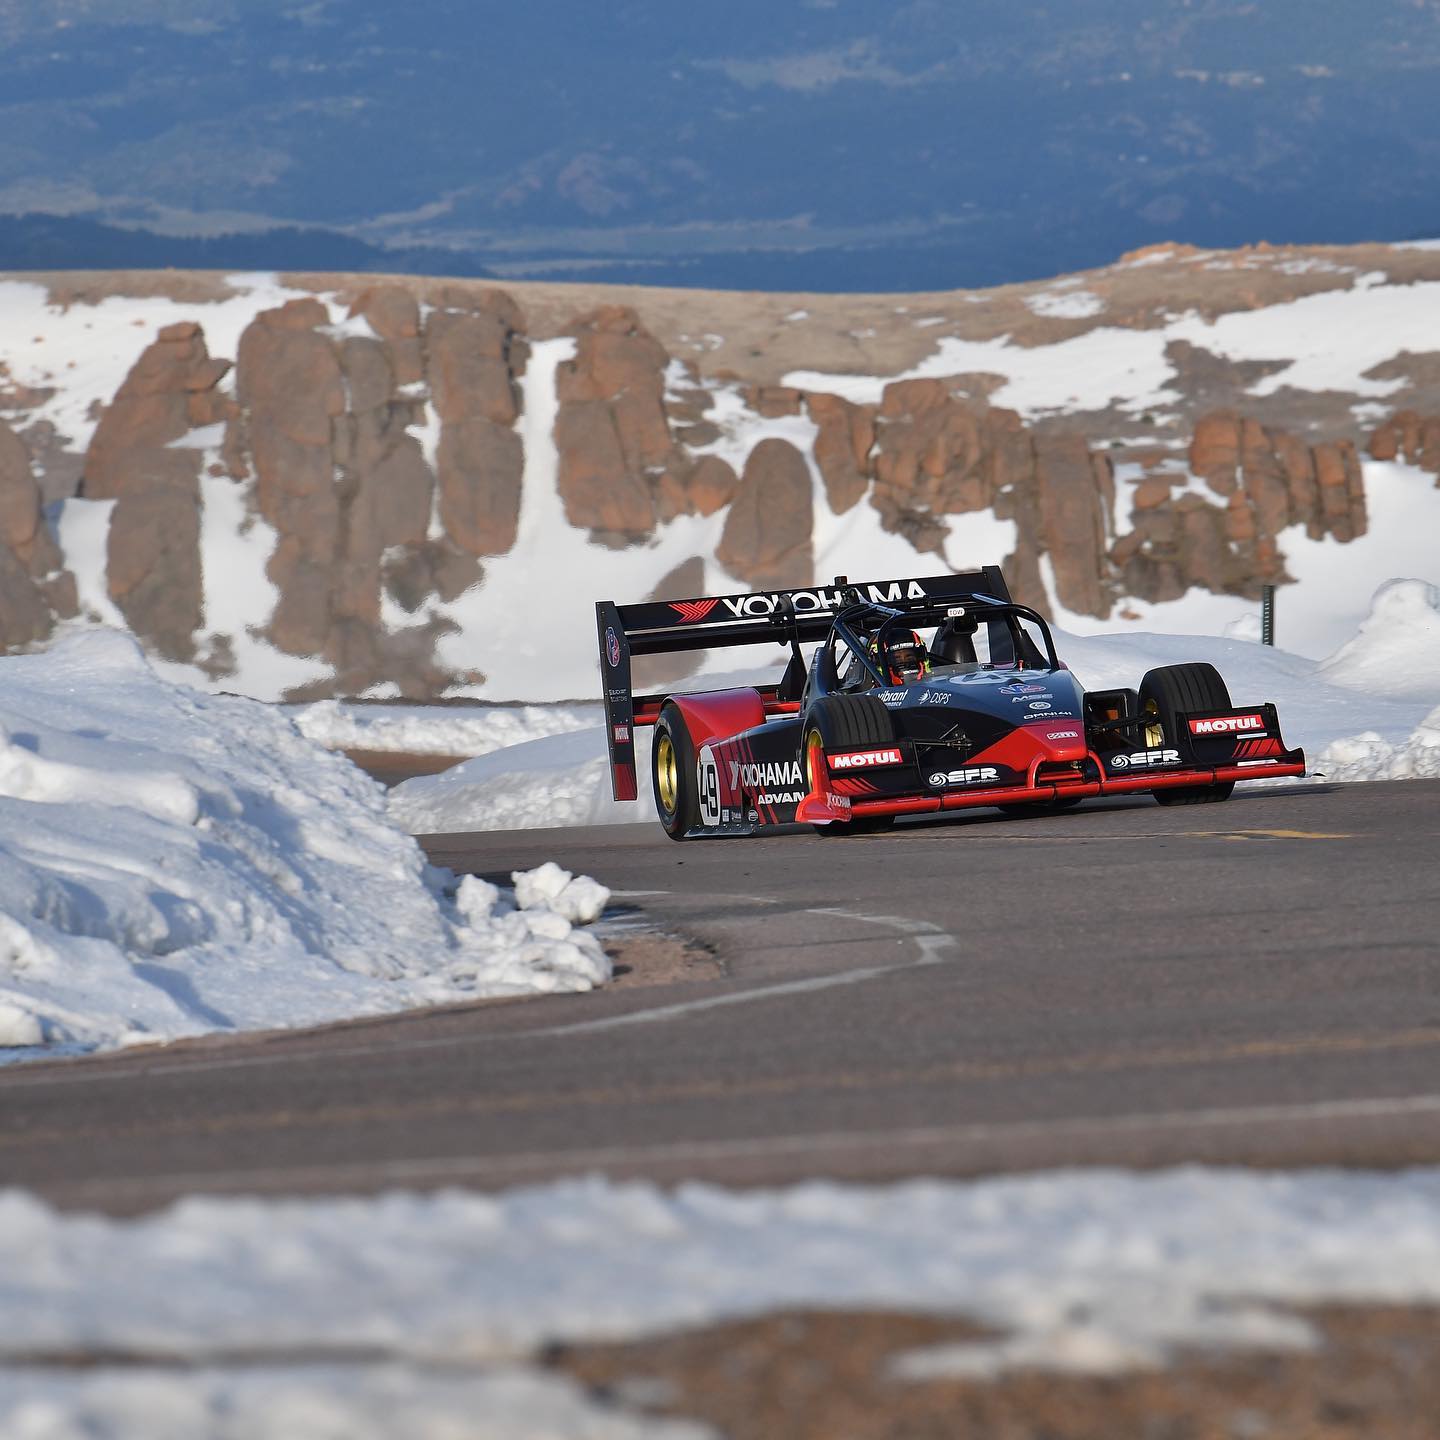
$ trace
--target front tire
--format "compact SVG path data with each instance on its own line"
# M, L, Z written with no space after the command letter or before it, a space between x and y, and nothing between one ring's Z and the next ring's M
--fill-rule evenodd
M1158 731L1159 744L1178 745L1180 741L1179 713L1230 709L1232 702L1226 684L1214 666L1205 661L1157 668L1146 673L1139 687L1139 703L1142 716L1148 718L1145 743L1153 748L1152 731ZM1163 806L1218 803L1229 798L1234 788L1234 781L1212 785L1163 789L1153 792L1155 801Z
M671 840L684 840L699 823L699 801L696 754L694 745L683 716L677 706L666 704L656 722L651 759L652 782L657 812L663 828Z
M871 696L851 696L837 695L820 698L811 709L806 723L803 753L806 781L813 792L827 749L891 744L894 740L893 725L885 707ZM833 838L884 832L893 827L895 816L864 816L850 821L833 821L811 827L820 835Z

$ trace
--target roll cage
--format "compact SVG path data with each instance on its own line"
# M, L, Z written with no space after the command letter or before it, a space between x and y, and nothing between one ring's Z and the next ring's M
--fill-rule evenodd
M1062 669L1048 623L1038 611L979 591L949 598L944 605L902 609L862 600L858 595L835 616L829 637L817 652L812 669L812 690L816 696L856 687L840 674L839 657L842 648L852 657L845 676L858 673L882 689L892 684L872 655L883 655L891 632L933 622L939 624L930 648L932 661L947 664L956 663L946 655L946 640L952 635L972 633L980 622L986 625L992 659L988 664L1052 670ZM1021 624L1022 619L1036 625L1045 647L1041 652Z

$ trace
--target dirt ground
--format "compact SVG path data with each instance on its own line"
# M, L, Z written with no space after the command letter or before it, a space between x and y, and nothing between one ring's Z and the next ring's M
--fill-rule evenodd
M1317 1349L1301 1352L1244 1351L1185 1355L1167 1369L1097 1377L1024 1371L991 1380L902 1380L891 1373L892 1358L906 1351L978 1337L975 1328L955 1320L896 1314L797 1313L726 1325L625 1345L590 1345L554 1350L547 1361L619 1407L704 1421L730 1440L1436 1440L1440 1435L1440 1309L1335 1307L1306 1313L1322 1337Z

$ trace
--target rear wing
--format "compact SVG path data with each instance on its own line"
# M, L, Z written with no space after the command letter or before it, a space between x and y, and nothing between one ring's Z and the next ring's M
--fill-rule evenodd
M766 643L785 646L826 639L835 614L846 605L850 589L858 590L862 600L914 612L942 611L946 603L981 592L1007 602L1010 598L1000 567L986 566L972 572L913 579L894 579L854 584L838 576L833 585L626 605L600 600L595 607L613 798L632 801L638 796L634 741L634 727L653 724L665 697L632 695L631 657ZM780 695L783 685L758 688L768 714L795 710L799 698Z

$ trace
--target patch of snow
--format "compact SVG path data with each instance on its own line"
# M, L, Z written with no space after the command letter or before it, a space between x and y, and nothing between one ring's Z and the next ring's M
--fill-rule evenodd
M536 739L484 754L435 775L416 777L392 788L387 798L391 820L412 834L542 828L652 821L657 819L649 778L651 729L635 728L639 802L615 802L612 798L604 725Z
M1369 614L1360 624L1356 634L1317 667L1316 677L1329 684L1390 696L1430 700L1440 704L1440 587L1420 580L1394 579L1381 586L1373 598Z
M163 682L128 635L97 629L71 634L47 653L0 658L0 1030L12 1059L42 1048L67 1053L164 1040L206 1031L288 1027L498 994L588 989L609 977L609 963L596 941L552 909L517 910L483 882L428 868L418 848L386 818L383 791L350 764L307 740L277 710L237 697L207 695ZM568 910L586 909L574 894Z
M782 378L785 385L835 393L858 403L879 403L886 385L897 380L989 372L1005 380L990 399L1029 418L1115 406L1134 415L1173 403L1175 372L1165 354L1167 345L1181 340L1229 360L1285 362L1277 372L1256 382L1246 393L1264 397L1287 387L1316 391L1339 391L1379 398L1403 388L1404 380L1380 381L1366 378L1371 370L1404 352L1423 353L1431 349L1440 311L1440 281L1392 285L1381 271L1356 277L1352 285L1251 311L1232 312L1209 320L1191 312L1150 331L1098 327L1056 344L1029 347L1012 344L1009 335L982 342L944 336L933 355L903 374L881 377L794 371ZM1129 264L1159 263L1159 255ZM1335 335L1345 335L1346 344L1337 347ZM1228 260L1209 263L1231 269Z
M1091 291L1070 289L1057 291L1053 289L1025 298L1025 304L1036 316L1061 319L1079 319L1090 318L1103 312L1107 306L1103 300Z
M1314 770L1328 780L1345 782L1440 778L1440 706L1436 706L1406 740L1394 743L1372 730L1329 744L1314 761Z
M625 1440L718 1440L713 1431L686 1421L641 1417L590 1397L581 1386L558 1374L507 1366L467 1373L437 1374L400 1365L199 1366L193 1370L102 1368L94 1371L0 1372L0 1431L16 1440L270 1440L410 1440Z
M1440 1304L1440 1170L1263 1172L1190 1168L1144 1174L1077 1170L966 1182L920 1180L873 1188L814 1182L783 1189L738 1192L692 1183L668 1193L649 1184L578 1180L491 1195L455 1191L330 1200L189 1199L154 1215L128 1220L59 1212L19 1191L0 1195L0 1265L6 1278L0 1358L37 1353L165 1354L172 1375L218 1356L379 1351L408 1373L453 1378L488 1363L512 1368L550 1343L629 1340L787 1309L850 1308L965 1316L998 1334L907 1364L910 1373L991 1375L1017 1364L1103 1373L1162 1362L1179 1349L1218 1346L1306 1347L1316 1337L1292 1306ZM6 1364L4 1397L57 1382Z
M599 726L602 721L601 705L478 705L474 706L358 705L328 700L288 710L301 733L330 749L359 749L395 753L476 756L546 736Z
M986 564L1001 564L1015 552L1018 542L1018 524L1012 520L998 518L991 510L944 515L948 534L943 546L945 563L951 571L960 572L977 569Z
M71 498L57 503L52 509L57 541L63 553L66 567L75 575L79 603L82 614L98 622L120 629L127 626L123 616L110 597L106 583L108 535L111 518L116 503L115 499L97 500Z

